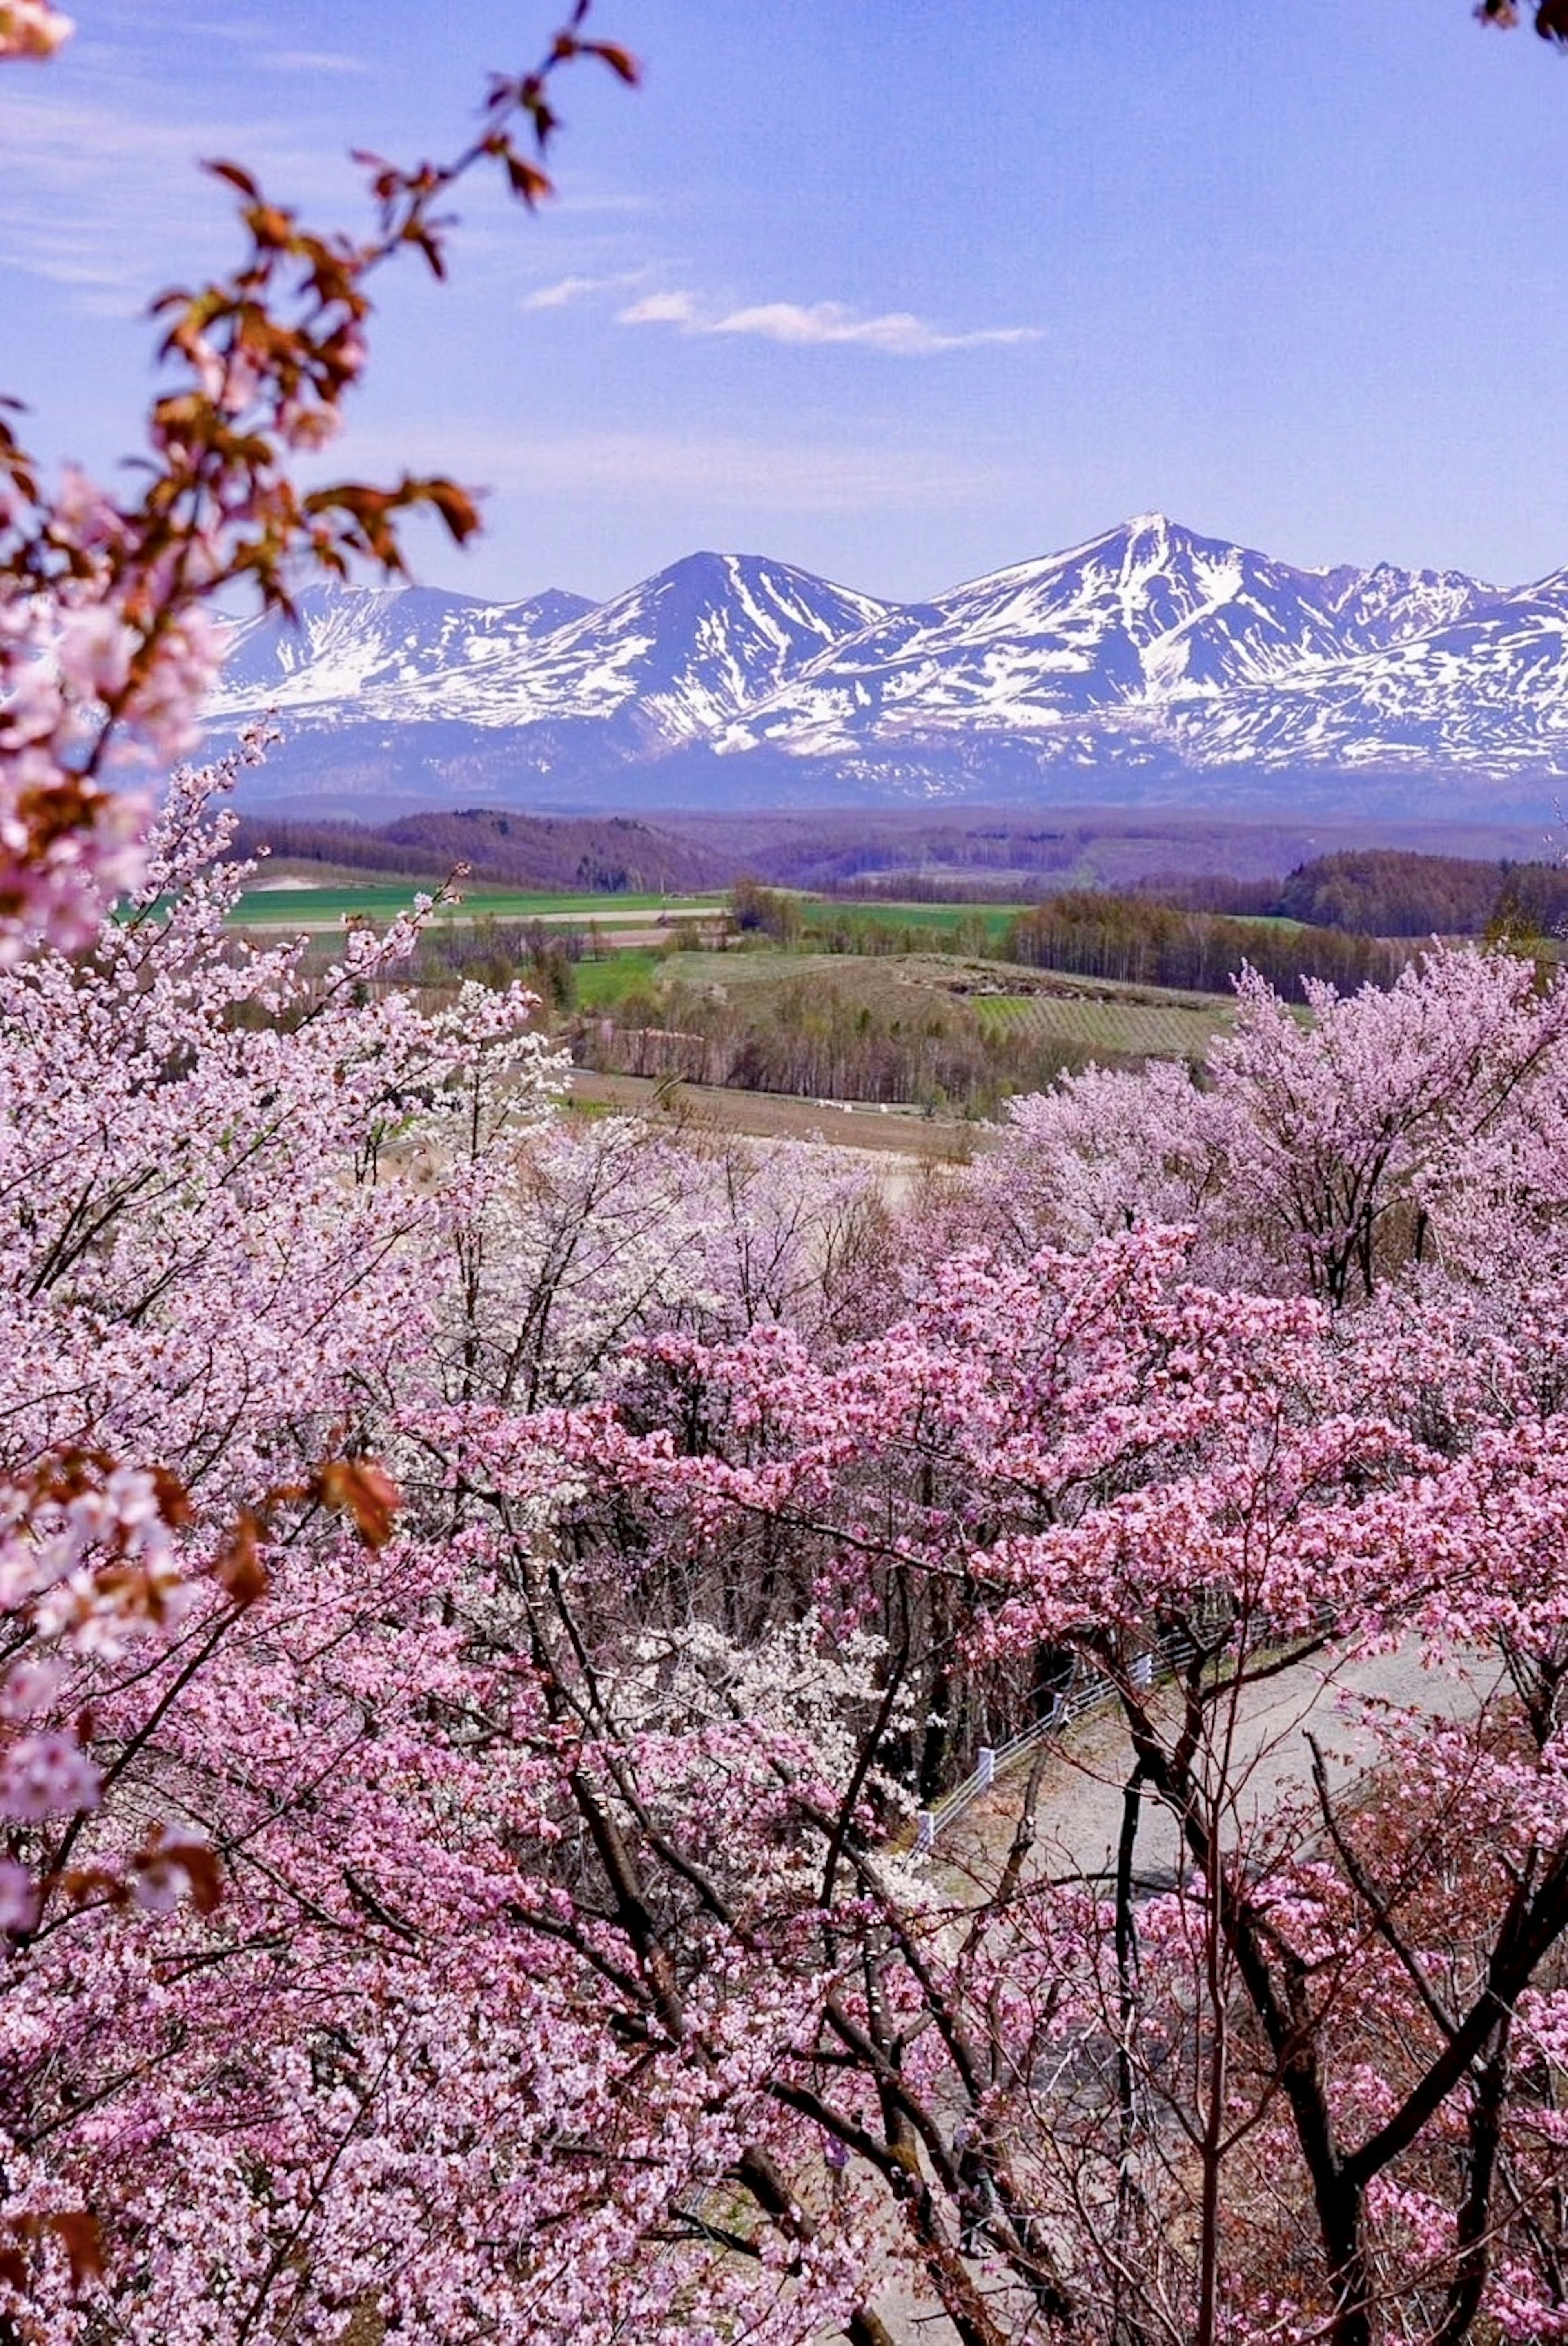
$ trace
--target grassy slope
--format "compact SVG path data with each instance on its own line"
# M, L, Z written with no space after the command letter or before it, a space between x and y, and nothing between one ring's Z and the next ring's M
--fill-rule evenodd
M838 918L853 923L947 933L966 923L982 927L989 942L997 943L1018 913L1030 908L1025 904L993 904L907 903L891 900L860 901L809 896L798 900L809 929L830 925Z
M1231 1025L1232 1005L1222 998L1020 969L1016 964L938 954L863 956L752 949L718 955L639 956L638 984L719 985L738 1005L750 997L762 1011L768 999L798 985L818 986L894 1014L918 1015L923 1005L938 1004L993 1032L1013 1027L1097 1057L1148 1056L1201 1058L1212 1038ZM612 974L627 955L578 968L579 1003L590 1007L609 1006L632 988L616 988Z

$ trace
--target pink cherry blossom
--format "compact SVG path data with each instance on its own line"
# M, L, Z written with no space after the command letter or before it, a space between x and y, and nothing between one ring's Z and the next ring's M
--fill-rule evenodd
M99 1771L77 1745L60 1734L22 1735L0 1751L0 1813L25 1823L83 1812L97 1806L100 1784Z
M48 0L0 0L0 62L20 58L46 59L67 39L75 29L73 20L48 4Z

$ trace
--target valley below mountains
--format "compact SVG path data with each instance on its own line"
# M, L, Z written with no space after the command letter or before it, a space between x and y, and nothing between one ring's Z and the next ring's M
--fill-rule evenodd
M208 715L214 741L270 715L285 738L245 787L246 803L382 821L401 808L495 804L545 812L716 807L734 811L936 803L1114 804L1474 820L1551 821L1568 784L1568 571L1506 590L1451 571L1297 567L1147 514L1064 552L998 571L921 604L891 604L768 558L698 552L602 604L558 590L501 605L423 587L310 589L295 628L270 616L241 626Z

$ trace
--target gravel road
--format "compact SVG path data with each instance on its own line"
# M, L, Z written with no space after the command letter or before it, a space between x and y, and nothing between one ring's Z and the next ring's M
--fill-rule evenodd
M1469 1678L1429 1672L1414 1649L1402 1648L1334 1666L1332 1685L1326 1682L1324 1660L1298 1666L1240 1692L1226 1727L1231 1775L1239 1787L1234 1824L1244 1835L1261 1819L1300 1808L1303 1831L1315 1828L1310 1734L1322 1749L1331 1791L1352 1797L1378 1757L1372 1724L1379 1710L1410 1710L1436 1719L1471 1715L1499 1683L1496 1658L1478 1657ZM1130 1768L1128 1738L1118 1714L1108 1711L1079 1722L1051 1747L1041 1786L1032 1872L1054 1875L1092 1875L1111 1870L1121 1826L1123 1785ZM942 1884L961 1899L980 1901L993 1883L1013 1839L1028 1776L1027 1760L942 1835L934 1862ZM957 2346L956 2334L943 2317L901 2283L880 2295L875 2305L897 2346ZM1174 1821L1156 1799L1145 1799L1135 1862L1140 1881L1151 1888L1171 1880L1178 1846Z
M1239 1786L1234 1825L1245 1833L1262 1817L1311 1800L1311 1734L1323 1749L1330 1789L1338 1796L1352 1791L1377 1759L1373 1723L1379 1710L1409 1710L1435 1719L1468 1716L1492 1689L1500 1675L1496 1659L1479 1658L1468 1678L1424 1669L1418 1650L1404 1647L1339 1665L1306 1663L1241 1690L1227 1725L1231 1779ZM1131 1768L1128 1739L1118 1716L1109 1712L1086 1719L1059 1739L1047 1762L1037 1814L1036 1865L1055 1873L1094 1874L1110 1867L1121 1825L1123 1785ZM1024 1770L1004 1779L941 1840L938 1855L955 1887L967 1881L980 1895L1010 1846L1027 1776ZM1176 1824L1160 1801L1145 1797L1137 1848L1137 1872L1145 1882L1170 1879L1176 1853Z

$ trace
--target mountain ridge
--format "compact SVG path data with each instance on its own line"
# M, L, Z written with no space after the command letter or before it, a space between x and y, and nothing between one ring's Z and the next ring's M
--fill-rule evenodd
M557 591L502 604L418 587L311 589L296 635L268 617L240 628L209 715L219 732L276 711L290 739L247 793L249 802L283 800L296 788L351 812L368 798L410 806L475 801L543 809L1074 798L1267 805L1303 790L1326 807L1436 795L1448 811L1472 799L1478 814L1554 803L1568 775L1568 570L1502 589L1453 570L1296 566L1150 512L1061 551L998 568L917 604L880 599L765 556L695 552L600 604Z

